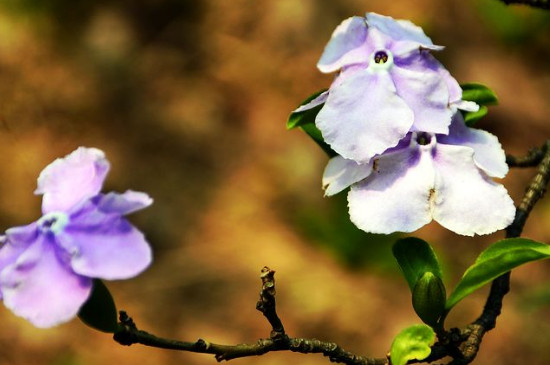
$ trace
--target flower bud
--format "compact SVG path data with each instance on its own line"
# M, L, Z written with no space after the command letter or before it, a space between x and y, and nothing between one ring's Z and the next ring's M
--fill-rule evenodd
M413 308L422 321L431 326L434 327L445 309L446 293L444 285L440 278L436 276L431 272L425 272L417 282L413 290L412 300Z

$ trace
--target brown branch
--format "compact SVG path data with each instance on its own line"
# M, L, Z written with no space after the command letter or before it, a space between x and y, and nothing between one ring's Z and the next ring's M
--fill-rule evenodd
M526 156L517 157L510 155L506 155L506 163L511 167L534 167L538 165L542 160L546 152L547 147L546 143L543 147L531 149Z
M275 281L274 277L275 271L268 268L269 267L264 267L261 271L262 289L260 293L260 298L256 305L256 309L260 311L264 315L271 325L272 329L269 337L276 342L278 341L287 342L289 339L285 332L284 327L276 312L275 295L276 294L275 287Z
M550 9L550 0L500 0L507 5L516 4L521 4L526 5L537 8L546 9Z
M322 341L315 339L293 338L288 336L276 311L274 271L265 266L261 271L262 289L256 307L267 319L272 328L268 339L260 339L254 344L224 345L212 343L202 339L192 342L188 342L161 338L138 329L134 322L124 311L120 312L119 330L114 334L114 340L123 345L139 344L159 348L200 353L213 354L217 361L230 360L243 357L262 355L274 351L291 351L305 354L319 353L329 358L331 362L335 362L356 365L389 365L388 358L370 358L353 354L345 350L335 343ZM501 312L503 298L509 292L510 274L509 272L492 281L490 292L480 317L463 329L452 329L435 344L429 357L421 362L433 362L448 356L454 358L448 365L463 365L471 363L476 357L485 333L494 328ZM521 203L516 211L515 219L506 231L506 238L519 237L529 215L537 201L541 199L550 180L550 139L542 148L529 151L528 155L520 158L507 155L507 162L512 167L525 167L538 165L537 173L529 185ZM420 361L414 360L409 363L416 363Z
M370 358L353 354L345 350L335 343L322 341L315 339L291 338L285 333L283 325L276 312L274 271L265 266L261 272L262 288L256 308L267 318L272 327L270 339L261 339L252 344L224 345L212 343L202 339L192 342L180 341L158 337L145 331L139 330L131 318L124 311L120 312L119 330L113 336L114 340L122 345L141 344L147 346L165 349L209 354L213 354L218 362L231 360L237 358L262 355L274 351L291 351L306 354L319 353L329 358L333 362L355 365L388 365L390 361L386 358Z

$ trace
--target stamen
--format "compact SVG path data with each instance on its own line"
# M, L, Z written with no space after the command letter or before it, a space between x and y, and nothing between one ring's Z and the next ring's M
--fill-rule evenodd
M428 133L422 132L421 132L417 134L416 140L419 145L427 145L431 143L432 135Z
M387 62L388 60L388 54L384 51L377 51L374 56L374 62L378 64L383 64Z

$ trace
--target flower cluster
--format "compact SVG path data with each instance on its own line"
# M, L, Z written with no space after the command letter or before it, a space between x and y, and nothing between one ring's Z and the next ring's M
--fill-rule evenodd
M153 200L145 193L130 191L121 194L112 192L107 194L99 193L110 166L101 150L81 147L62 159L57 159L43 170L38 179L38 187L35 193L43 195L42 206L43 217L28 225L8 229L2 237L3 245L0 251L0 297L6 306L17 315L25 318L38 327L50 327L69 320L76 315L91 293L93 278L113 280L134 277L148 267L152 258L151 250L142 233L130 224L123 216L147 207Z
M420 28L408 21L397 20L369 12L365 17L353 17L344 21L336 28L318 64L318 68L323 72L339 72L329 89L295 111L302 111L323 105L314 122L325 140L339 156L331 159L324 173L323 182L327 195L332 195L351 186L348 198L351 219L360 228L368 232L383 233L414 231L434 219L446 228L463 235L487 234L506 227L512 222L515 211L514 205L503 186L492 181L491 177L502 178L508 171L504 153L496 137L486 132L467 127L459 110L476 111L479 107L476 103L462 100L462 90L457 82L430 53L444 48L433 44Z

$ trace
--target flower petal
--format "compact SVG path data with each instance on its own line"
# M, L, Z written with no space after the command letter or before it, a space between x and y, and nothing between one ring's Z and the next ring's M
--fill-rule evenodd
M480 107L481 106L476 103L472 101L461 100L454 102L451 104L451 108L456 108L457 110L461 110L469 112L475 112L479 111Z
M411 147L383 155L375 159L373 173L362 182L353 185L348 195L348 202L350 217L353 223L359 228L367 232L388 234L395 232L411 232L423 226L431 221L430 201L431 191L434 185L435 174L432 164L430 149L423 147L419 149Z
M321 72L328 73L336 71L346 65L350 64L368 62L367 60L369 53L364 48L367 35L367 28L364 17L353 16L343 21L334 31L330 40L326 46L324 51L317 65L318 68Z
M145 208L149 206L153 203L153 199L146 193L127 190L125 193L121 194L113 192L98 195L94 201L102 212L107 213L115 213L121 215L126 215Z
M414 112L414 123L411 129L413 131L420 131L432 133L448 133L448 127L451 121L452 111L449 107L449 92L445 81L438 71L427 68L422 71L415 71L407 68L401 67L396 64L390 71L398 94Z
M514 203L503 186L494 182L476 166L473 159L474 150L467 147L438 144L434 160L434 164L436 168L436 181L433 213L434 219L446 228L456 233L469 236L487 234L503 229L513 222L515 211Z
M65 229L63 233L57 236L60 244L71 255L70 264L73 270L80 275L110 280L125 279L136 276L148 267L152 260L152 254L151 249L143 234L133 226L125 219L115 214L106 214L97 209L82 213L72 219L70 224Z
M6 235L3 238L3 245L0 249L0 272L9 265L15 262L20 255L29 247L29 245L36 241L38 234L36 222L29 225L11 228L6 231Z
M438 135L437 139L439 143L471 147L474 151L474 160L477 166L486 172L490 176L499 178L503 178L508 172L505 153L500 144L497 137L488 132L482 130L466 127L461 113L456 113L451 124L448 135Z
M54 326L67 321L76 316L81 306L87 299L90 293L92 285L92 280L78 275L62 262L53 242L44 235L39 235L34 243L25 250L13 264L5 268L0 274L0 285L4 298L5 305L17 315L29 320L33 325L43 328Z
M350 76L344 71L338 82L334 83L331 88L326 103L317 116L316 125L321 130L324 139L334 150L345 158L354 160L360 163L368 163L373 156L383 152L387 149L396 145L408 132L413 122L413 113L404 101L396 94L394 86L387 72L373 73L365 69L354 71Z
M374 27L386 34L395 41L409 41L406 43L413 44L412 48L417 48L421 47L427 49L442 50L443 46L435 46L430 38L426 36L421 27L417 26L408 20L396 20L391 17L382 15L375 13L367 13L366 16L367 23L369 27Z
M372 162L365 164L358 164L354 161L345 159L341 156L337 156L331 159L330 159L324 171L322 182L323 187L325 190L325 196L331 196L340 192L355 183L367 177L372 171Z
M318 95L317 97L310 101L306 104L302 105L293 111L292 113L297 113L312 109L326 102L326 100L328 96L328 90Z
M38 179L38 187L34 194L43 194L42 211L46 213L54 211L67 211L81 202L97 194L101 189L103 182L109 170L109 163L100 149L80 147L64 158L57 159L45 168L41 173Z

